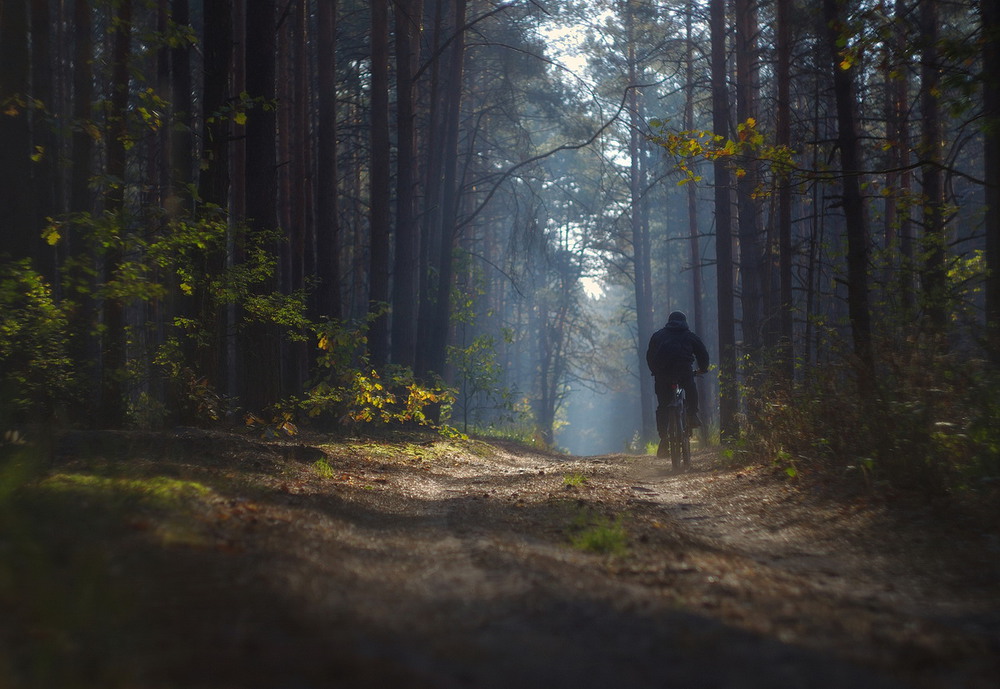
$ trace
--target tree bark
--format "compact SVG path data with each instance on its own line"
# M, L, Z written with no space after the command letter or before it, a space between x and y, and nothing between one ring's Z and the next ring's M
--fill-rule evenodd
M31 184L31 140L28 109L30 64L29 41L29 20L27 0L5 0L0 8L0 105L10 113L0 113L0 148L3 152L3 163L0 167L0 206L3 210L4 223L8 229L5 233L2 251L18 258L36 258L40 249L38 237L40 229L33 227L34 215Z
M170 52L171 72L171 98L174 114L170 134L170 162L171 188L169 192L173 200L171 208L182 215L189 216L193 210L191 187L195 180L192 159L194 147L194 140L192 135L193 117L193 108L190 60L190 46L183 43L172 48ZM189 7L188 0L171 0L172 19L177 25L186 26L190 24Z
M438 280L431 336L430 370L441 375L445 374L446 355L450 329L451 293L453 278L453 258L460 198L458 162L458 149L463 90L466 40L464 27L466 19L467 0L455 0L453 26L457 34L450 49L445 106L445 137L442 164L442 184L440 230L439 234L441 238L438 265Z
M843 201L848 247L848 309L852 330L854 350L860 369L862 394L872 389L875 377L869 300L867 281L868 261L868 220L861 191L860 179L862 171L856 112L857 100L854 79L856 64L845 64L841 49L838 44L844 29L840 0L824 0L824 17L826 22L828 47L830 51L838 126L838 145L841 157Z
M984 0L979 4L984 38L983 49L983 101L986 123L984 135L986 195L986 216L985 220L987 276L986 299L987 348L994 364L1000 365L1000 7L997 3Z
M52 249L39 242L38 237L46 221L46 215L52 215L56 207L56 175L57 145L52 128L43 116L35 118L31 131L31 144L39 155L31 167L32 179L32 215L30 229L40 269L52 279L56 277L57 268ZM52 48L50 8L48 0L32 0L31 34L32 64L31 90L33 98L42 103L48 113L57 113L53 78Z
M280 253L274 241L264 237L277 228L277 200L276 118L274 113L276 62L276 0L256 0L246 8L246 91L251 98L260 99L247 117L245 143L245 198L249 241L262 242L266 250L276 256ZM240 381L244 387L241 397L245 408L261 412L278 400L280 393L280 353L278 335L274 326L258 322L246 323L241 345L242 373ZM275 291L280 281L275 274L256 287L257 293L262 295Z
M110 114L106 136L107 172L111 185L105 196L106 210L119 216L120 232L124 231L125 221L124 194L126 174L128 130L129 64L131 51L132 1L124 0L119 7L115 20L116 25L112 47L112 70ZM106 297L103 304L104 342L102 348L101 375L100 424L106 428L120 427L125 419L124 379L126 358L124 329L125 323L123 302L117 297ZM119 238L107 251L104 268L105 280L112 280L123 259L123 239Z
M778 219L780 338L779 369L786 379L791 381L794 374L792 272L792 193L790 176L785 174L778 177ZM777 0L777 57L776 78L777 82L776 143L780 146L791 147L791 110L790 97L791 33L790 18L791 0Z
M635 41L635 22L633 0L626 2L627 63L629 124L630 132L629 146L630 166L630 219L633 250L633 270L637 325L637 369L640 385L642 439L650 442L657 437L653 388L653 382L645 363L645 352L653 332L651 274L651 265L649 253L649 242L643 231L642 212L644 185L641 167L639 94L638 89L638 70Z
M395 257L394 262L392 335L392 359L394 363L413 368L416 360L418 294L417 290L418 242L419 229L415 213L416 154L414 73L419 59L420 31L423 9L423 0L398 0L395 5L397 121L398 156L397 160Z
M704 332L705 323L703 319L703 275L700 242L697 191L695 184L687 184L687 209L690 244L692 284L692 304L693 318L691 322L692 329L699 333ZM695 5L694 0L688 0L685 16L686 68L686 93L684 113L684 128L688 131L694 131L695 70L694 61L693 18ZM709 412L714 406L706 404L701 414L703 424L700 430L701 441L707 444L709 429Z
M337 149L336 50L337 0L319 0L318 7L319 24L318 49L319 111L317 157L317 268L320 284L314 312L316 316L324 315L339 320L342 315L339 206L337 165Z
M937 0L922 0L920 7L920 28L922 45L921 68L921 112L922 118L921 155L922 161L921 172L924 201L923 213L924 225L922 252L925 258L922 268L922 293L924 306L932 329L941 332L947 324L946 312L945 238L944 197L942 178L942 126L939 100L940 86L940 71L938 49L938 23Z
M720 159L714 163L716 250L720 383L720 433L723 440L735 437L738 433L736 417L738 406L737 365L735 330L733 263L731 200L731 176L726 162ZM730 138L728 75L726 41L726 0L710 0L711 63L713 130L716 136Z
M741 165L744 174L737 176L738 222L743 342L752 363L756 362L762 342L762 327L761 308L763 291L761 263L763 256L760 246L760 228L758 203L753 197L759 178L758 165L751 154ZM751 118L756 119L758 82L756 33L757 29L756 11L752 0L735 0L737 96L737 122L744 123Z
M388 53L388 0L375 0L371 5L371 131L370 190L369 194L370 220L369 310L373 312L383 308L389 301L390 210L390 183L389 88ZM368 339L371 362L377 369L383 367L388 361L389 314L383 313L372 320Z
M417 326L416 369L419 375L426 377L432 370L434 342L434 314L437 291L434 276L440 254L441 234L441 214L442 174L444 139L444 98L442 94L440 57L433 57L430 66L430 77L426 98L429 109L423 160L424 193L419 245L418 291L419 295ZM444 24L444 7L448 0L434 0L434 8L431 53L436 56L443 40Z
M205 4L203 51L204 55L203 67L204 75L202 94L203 110L202 114L203 162L199 182L199 196L203 204L209 204L223 210L227 209L230 178L229 172L230 116L222 111L231 96L230 80L233 50L233 23L232 0L214 0Z
M73 118L76 124L72 136L72 153L70 189L70 210L76 212L90 212L93 207L93 194L89 186L92 160L93 140L83 125L90 123L92 118L92 96L93 82L91 66L92 52L91 25L90 9L88 0L77 0L74 4L73 101ZM70 251L75 249L71 244Z

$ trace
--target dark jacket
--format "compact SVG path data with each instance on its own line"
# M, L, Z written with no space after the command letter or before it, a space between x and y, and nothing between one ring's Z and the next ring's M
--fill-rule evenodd
M707 370L709 365L709 357L706 347L700 338L689 329L686 318L681 312L674 312L664 327L654 333L650 339L646 355L647 364L653 376L667 376L691 373L692 366L696 361L698 370L703 371Z

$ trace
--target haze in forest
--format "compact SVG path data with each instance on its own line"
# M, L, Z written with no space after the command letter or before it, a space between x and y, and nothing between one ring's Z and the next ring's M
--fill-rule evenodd
M5 209L0 284L1 421L11 427L39 421L110 428L242 427L268 436L402 423L522 439L580 454L647 451L656 440L655 397L644 355L651 334L679 309L708 345L714 368L699 382L706 426L699 442L778 458L779 464L821 460L890 477L919 468L943 482L996 471L1000 290L997 167L996 8L992 2L781 0L602 0L591 2L452 0L291 0L59 2L6 2L0 24L0 202Z

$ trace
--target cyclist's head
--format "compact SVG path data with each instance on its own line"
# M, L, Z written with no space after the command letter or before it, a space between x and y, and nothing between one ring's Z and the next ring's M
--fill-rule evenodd
M669 314L667 323L687 324L687 319L685 313L678 311L674 311Z

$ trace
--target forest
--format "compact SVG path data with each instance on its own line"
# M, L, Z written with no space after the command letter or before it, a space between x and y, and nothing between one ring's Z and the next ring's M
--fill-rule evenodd
M714 368L700 383L706 422L703 442L723 442L723 453L766 457L790 475L813 462L866 477L947 489L1000 474L1000 6L986 0L399 0L3 0L0 4L0 425L154 429L247 426L266 436L377 424L424 424L460 432L519 437L580 454L644 451L656 435L652 383L643 358L650 335L680 309L708 345Z

